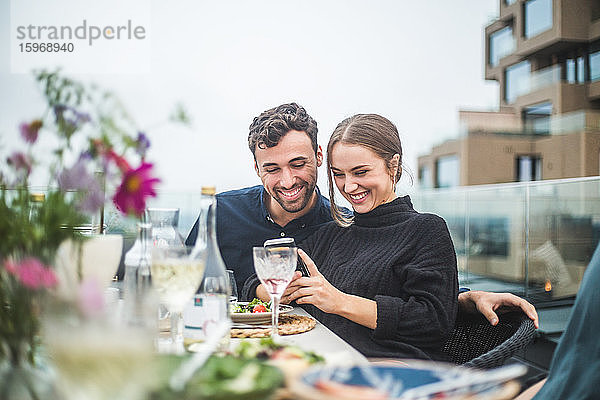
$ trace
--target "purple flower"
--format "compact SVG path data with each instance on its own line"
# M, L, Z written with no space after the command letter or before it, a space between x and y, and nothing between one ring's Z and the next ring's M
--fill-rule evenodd
M58 122L59 118L63 117L62 116L62 115L67 108L67 106L60 104L58 104L53 107L53 110L56 118L56 122Z
M32 144L36 142L38 135L39 130L42 126L42 120L37 119L28 124L29 123L22 122L19 127L22 138L28 143Z
M96 212L104 204L104 194L100 185L96 178L87 171L86 164L86 157L82 154L77 162L71 168L65 169L61 172L57 178L60 189L64 191L73 190L82 192L84 195L77 207L80 211L92 213Z
M67 137L69 137L83 124L87 122L92 121L90 115L86 113L80 112L74 108L63 104L59 104L52 107L55 115L55 121L58 126L65 132Z
M80 157L78 161L70 168L64 169L58 176L58 182L60 189L64 191L73 190L77 190L85 188L90 182L90 178L93 179L87 170L86 165L83 158Z
M136 151L140 156L140 157L144 158L148 149L150 146L150 141L147 136L144 132L138 132L138 136L136 140Z
M53 109L57 124L62 119L72 124L77 125L92 121L88 113L81 112L72 107L60 104L54 106Z
M77 208L84 212L91 213L95 213L101 208L104 203L105 199L104 193L98 181L95 178L88 187L86 193L84 197L80 203Z
M26 175L30 174L32 166L32 161L29 156L21 152L15 152L7 158L7 163L12 166L17 171L22 171L20 170L26 171Z
M75 121L77 124L81 124L92 121L91 120L91 118L89 114L88 113L80 112L74 109L73 110L73 111L75 115Z

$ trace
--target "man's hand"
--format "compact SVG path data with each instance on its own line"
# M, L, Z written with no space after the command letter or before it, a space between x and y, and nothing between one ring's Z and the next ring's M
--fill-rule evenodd
M458 298L459 306L462 310L470 313L474 313L478 312L484 315L487 320L494 326L499 322L496 312L500 313L520 309L533 321L536 328L539 328L539 318L534 306L525 300L510 293L498 293L479 291L467 291L459 294Z

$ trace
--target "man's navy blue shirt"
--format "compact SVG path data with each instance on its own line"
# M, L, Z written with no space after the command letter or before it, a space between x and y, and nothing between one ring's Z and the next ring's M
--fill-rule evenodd
M254 273L252 247L263 245L264 241L275 238L286 237L293 237L297 244L301 242L326 223L332 220L329 200L323 196L317 187L317 204L306 214L289 222L286 226L282 227L275 223L271 218L264 203L265 188L261 185L217 194L217 240L222 257L228 269L233 269L239 293L242 289L246 279ZM186 240L186 245L193 245L196 241L198 226L197 219Z

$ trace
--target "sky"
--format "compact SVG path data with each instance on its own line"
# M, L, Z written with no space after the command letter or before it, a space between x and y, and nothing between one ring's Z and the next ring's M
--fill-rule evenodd
M215 184L218 191L259 184L247 144L248 125L259 113L280 104L294 101L304 106L318 122L320 144L325 148L330 134L341 120L356 113L379 113L394 122L399 129L404 149L404 163L416 178L418 155L429 153L431 147L458 134L458 109L491 110L498 106L498 85L484 80L484 28L497 14L498 0L431 0L415 1L385 0L229 1L122 1L117 8L111 8L110 3L85 0L35 1L15 0L17 7L8 0L0 1L0 153L19 145L18 123L38 116L45 110L41 95L29 73L14 73L14 28L11 20L19 10L34 22L52 16L58 24L82 20L82 15L93 23L95 17L129 19L145 22L147 38L144 57L128 58L126 49L103 55L104 64L95 63L96 72L74 71L68 76L84 82L93 82L116 93L140 127L148 133L153 144L147 158L155 164L164 190L198 192L202 185ZM193 120L191 128L161 124L177 102L184 105ZM319 186L327 193L326 172L322 168L319 173ZM58 59L48 63L48 67L72 62ZM84 53L75 56L90 63L92 58ZM93 49L106 50L100 42Z

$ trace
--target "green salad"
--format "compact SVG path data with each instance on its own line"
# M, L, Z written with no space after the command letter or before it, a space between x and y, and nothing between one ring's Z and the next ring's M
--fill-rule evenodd
M247 303L237 303L232 307L231 312L236 313L252 313L267 312L271 312L271 302L265 302L255 297L251 302Z
M150 396L150 400L206 400L210 399L219 400L250 400L266 398L276 390L283 385L284 378L282 372L277 368L259 360L245 359L230 355L211 356L203 366L187 383L183 392L175 392L168 386L168 379L173 372L187 357L169 356L162 358L161 375L165 379L160 388Z
M284 345L276 343L271 337L259 339L261 341L253 340L247 340L241 341L237 347L233 350L232 354L239 358L249 360L254 359L263 360L267 360L279 358L297 358L305 360L308 364L312 364L325 361L323 357L311 351L305 351L296 346Z
M173 373L182 363L189 359L190 355L159 355L158 360L156 390L149 396L149 400L255 400L269 398L276 390L284 385L284 373L281 368L288 360L303 360L307 367L315 363L323 362L324 358L313 352L303 350L295 346L288 346L275 343L272 338L265 338L258 340L243 340L236 346L232 352L213 355L207 361L190 379L182 392L175 392L169 386L169 380ZM297 368L297 364L293 363L293 368Z

